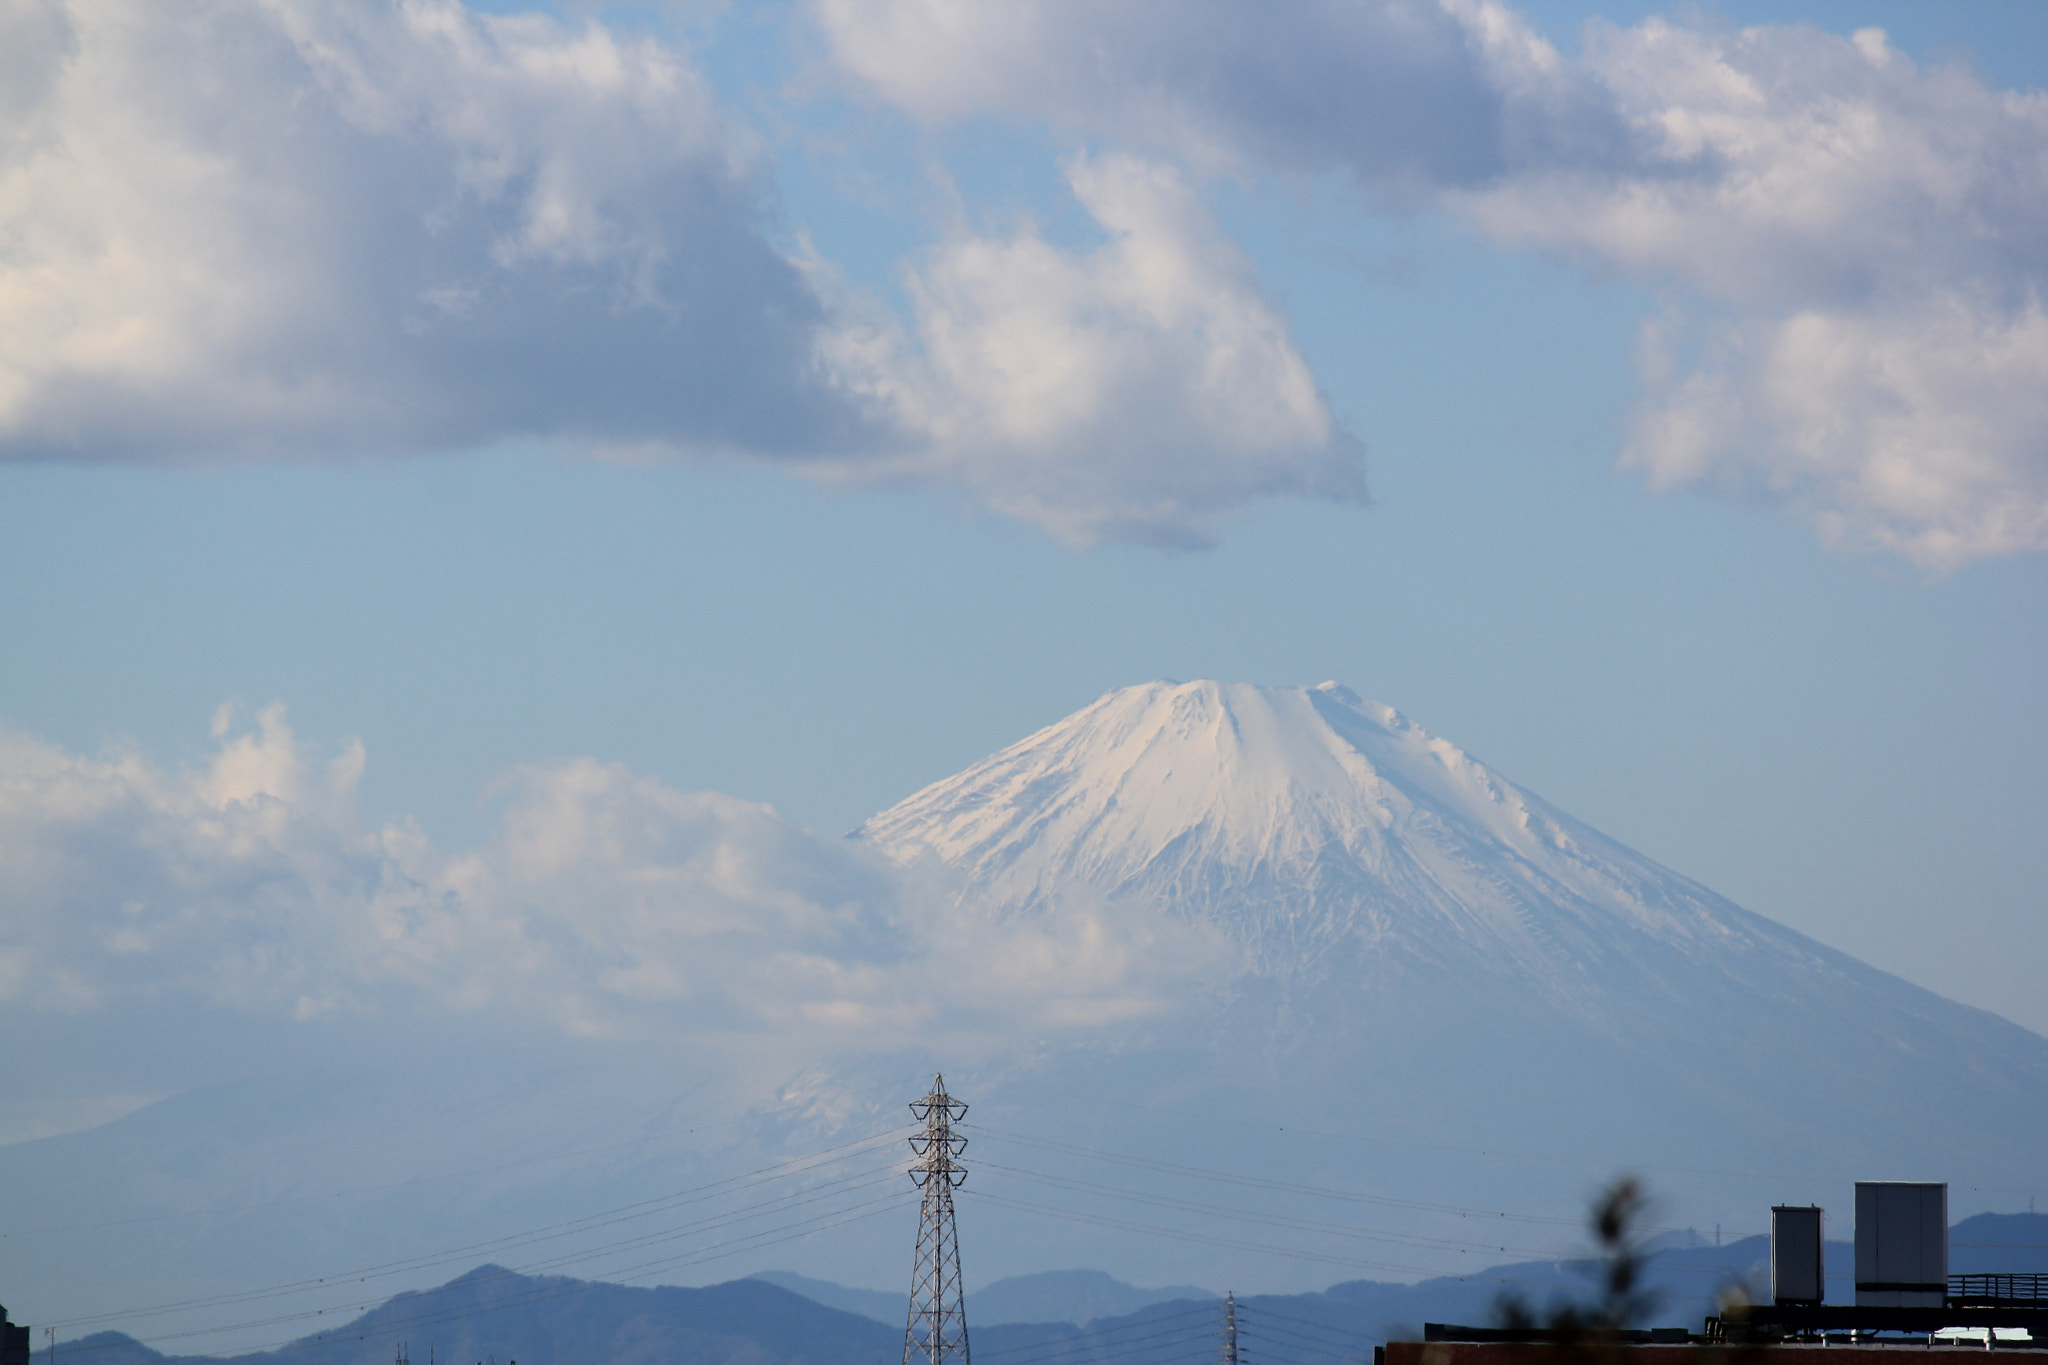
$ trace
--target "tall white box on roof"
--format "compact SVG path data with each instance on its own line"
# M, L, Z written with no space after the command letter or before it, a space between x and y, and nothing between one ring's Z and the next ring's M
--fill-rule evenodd
M1947 1287L1947 1188L1945 1183L1861 1182L1856 1183L1855 1262L1856 1304L1860 1307L1942 1307Z

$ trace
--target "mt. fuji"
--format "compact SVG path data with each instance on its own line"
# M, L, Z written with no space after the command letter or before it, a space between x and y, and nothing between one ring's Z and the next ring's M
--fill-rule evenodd
M1246 970L1307 985L1343 971L1447 969L1496 975L1542 991L1561 1004L1583 1003L1586 990L1634 976L1732 970L1773 954L1825 973L1842 960L1678 877L1561 813L1390 710L1331 682L1301 690L1199 682L1128 687L869 820L854 833L904 864L930 857L964 874L974 902L998 916L1025 914L1080 887L1217 926L1244 947Z
M1393 711L1344 689L1157 682L1120 690L863 822L848 839L820 838L732 797L688 796L593 763L530 775L544 797L515 808L500 842L438 866L412 835L338 844L373 871L362 940L318 941L370 981L381 958L346 959L356 941L394 944L453 975L511 962L513 1014L385 991L381 1014L335 1015L286 1031L218 1007L205 1025L233 1042L262 1027L274 1067L187 1089L98 1128L0 1147L0 1219L22 1229L76 1229L52 1256L36 1238L0 1239L0 1274L47 1317L237 1293L276 1277L317 1285L341 1270L557 1225L587 1229L568 1263L596 1279L637 1262L590 1214L790 1170L789 1226L736 1208L737 1240L675 1229L675 1278L779 1270L897 1293L916 1217L894 1130L937 1069L971 1107L959 1219L970 1287L1008 1276L1093 1266L1123 1280L1285 1293L1338 1280L1463 1274L1574 1250L1588 1193L1624 1169L1646 1179L1666 1224L1760 1232L1772 1202L1846 1208L1855 1179L1948 1180L1955 1215L2011 1211L2047 1190L2048 1039L1874 969L1743 908L1593 830ZM164 990L102 1026L125 1047L176 1016ZM305 922L349 924L349 887L314 884ZM205 806L208 820L285 810L286 797ZM567 1029L544 1008L563 997L579 1006ZM279 906L297 884L266 863Z
M2048 1115L2048 1039L1937 996L1750 912L1587 827L1391 710L1331 682L1310 688L1158 682L1122 689L863 823L854 835L904 865L948 877L959 912L1004 920L1040 914L1066 897L1096 897L1105 916L1153 916L1214 930L1229 943L1234 967L1209 984L1200 1026L1173 1030L1175 1056L1197 1040L1214 1067L1128 1064L1134 1093L1234 1094L1222 1113L1292 1113L1301 1126L1401 1131L1420 1144L1545 1150L1561 1161L1735 1172L1784 1198L1858 1178L1949 1179L1995 1201L2041 1179L2039 1134Z

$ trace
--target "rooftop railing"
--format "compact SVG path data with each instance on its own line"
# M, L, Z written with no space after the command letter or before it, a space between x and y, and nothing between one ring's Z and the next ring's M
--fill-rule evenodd
M2036 1306L2048 1308L2048 1274L2018 1273L1985 1273L1948 1276L1947 1306L1960 1307Z

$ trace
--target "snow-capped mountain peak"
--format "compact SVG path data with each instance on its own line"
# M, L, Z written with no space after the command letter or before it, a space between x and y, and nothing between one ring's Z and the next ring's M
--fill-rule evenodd
M1553 976L1594 951L1639 957L1643 938L1671 947L1699 938L1754 937L1763 922L1574 821L1396 712L1332 682L1304 688L1165 681L1124 688L875 816L854 833L903 864L936 861L960 876L972 902L998 915L1026 913L1076 889L1216 923L1244 943L1256 971L1326 966L1333 948L1446 960L1479 958Z
M1294 1097L1344 1079L1329 1126L1355 1129L1382 1105L1433 1115L1457 1133L1551 1131L1563 1151L1596 1129L1613 1149L1693 1151L1703 1160L1765 1136L1883 1161L1860 1169L2005 1169L2036 1149L2007 1115L2048 1113L2048 1042L1991 1016L1950 1003L1752 912L1588 827L1397 713L1333 683L1303 688L1159 682L1121 689L865 822L854 835L952 890L958 915L1022 916L1073 903L1109 916L1169 916L1220 931L1239 951L1236 970L1187 984L1191 1013L1131 1056L1129 1084L1184 1097L1231 1076ZM1911 1096L1917 1111L2000 1112L2000 1123L1969 1133L1934 1120L1898 1128L1895 1100Z

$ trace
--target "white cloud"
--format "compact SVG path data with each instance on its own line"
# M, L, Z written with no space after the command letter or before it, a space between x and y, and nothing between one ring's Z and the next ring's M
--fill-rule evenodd
M2048 434L2041 422L2041 302L2048 261L2048 94L1995 91L1961 68L1920 68L1871 29L1844 38L1806 27L1699 28L1653 19L1631 28L1590 24L1581 56L1567 58L1496 0L1379 0L1256 9L1224 3L1057 5L1038 0L817 0L815 11L838 66L866 89L931 121L992 113L1173 153L1204 169L1348 174L1373 197L1436 204L1467 217L1502 242L1537 247L1674 292L1679 303L1645 330L1646 392L1626 457L1661 486L1688 484L1787 501L1841 543L1882 546L1940 568L1990 554L2048 549Z
M816 376L812 340L822 312L797 269L764 237L766 181L746 136L724 119L688 62L654 41L536 17L483 17L447 0L352 6L311 0L228 0L195 8L109 0L28 0L12 7L26 70L0 169L0 454L20 458L206 460L443 448L523 435L777 453L850 428L851 415Z
M919 433L918 447L891 466L897 474L963 484L1000 509L1079 544L1114 538L1183 545L1205 543L1215 518L1257 495L1288 494L1363 499L1358 445L1336 425L1281 316L1266 302L1253 268L1171 167L1112 154L1069 163L1068 182L1106 237L1090 251L1062 251L1027 224L999 237L962 230L928 253L908 279L918 340L913 348L884 321L843 334L839 365L900 427Z
M1038 924L1003 927L959 915L861 846L796 830L767 807L716 794L684 794L618 766L585 759L519 770L507 780L502 824L492 840L459 856L440 853L411 825L364 826L356 810L361 747L317 762L273 706L247 729L223 726L205 765L168 772L127 751L90 759L0 731L0 1010L86 1014L181 1002L286 1018L507 1011L550 1019L572 1034L770 1046L807 1059L899 1045L936 1026L966 1050L1004 1038L1159 1014L1173 997L1168 985L1212 961L1213 943L1167 920L1110 922L1078 903Z
M2048 316L2031 300L2022 308L1985 307L1951 293L1888 308L1743 318L1703 329L1699 358L1690 367L1674 363L1664 321L1645 324L1641 348L1647 388L1624 459L1661 487L1697 484L1742 497L1781 499L1807 514L1830 544L1891 550L1930 567L1949 568L1989 555L2048 548Z
M1500 239L1543 246L1689 288L1691 324L1656 318L1644 332L1646 393L1625 458L1662 486L1692 484L1783 499L1810 516L1831 541L1886 548L1941 569L1987 555L2048 548L2048 342L2041 297L2048 268L2048 95L1991 91L1960 69L1921 70L1872 29L1843 38L1804 28L1695 31L1652 20L1636 28L1591 27L1583 66L1599 79L1634 135L1630 164L1532 166L1456 201Z
M84 759L10 733L0 734L0 1000L44 1009L91 1009L123 996L189 991L231 1005L308 1014L354 995L364 982L352 965L365 962L374 946L358 908L413 890L406 870L418 843L403 830L363 831L353 823L354 793L364 755L353 745L324 765L303 756L281 712L272 707L249 733L225 734L210 764L196 771L166 774L130 751Z
M987 113L1051 122L1066 132L1109 135L1166 149L1206 167L1242 162L1296 169L1321 169L1332 157L1379 184L1413 179L1423 185L1484 176L1497 166L1498 93L1492 88L1459 23L1430 0L1306 0L1278 11L1220 0L1062 2L1055 0L815 0L814 13L838 65L876 95L935 123Z
M163 1097L156 1094L119 1092L110 1094L83 1096L31 1096L16 1094L0 1119L0 1146L82 1131L121 1118Z
M775 243L768 161L677 48L589 23L477 14L452 1L221 0L195 10L120 0L17 0L0 23L0 457L194 462L455 448L522 436L651 458L717 453L774 459L827 480L951 487L1066 540L1205 544L1220 520L1258 495L1361 497L1358 461L1246 259L1174 170L1346 174L1381 201L1448 208L1498 238L1648 281L1673 300L1644 330L1644 394L1624 457L1659 487L1694 486L1791 504L1843 545L1884 547L1937 567L2048 546L2048 447L2040 417L2048 175L2048 95L1994 91L1964 71L1916 67L1875 32L1592 25L1580 56L1566 57L1493 0L1317 0L1273 13L1230 3L1054 5L1043 0L816 0L837 64L870 91L932 121L996 113L1152 151L1077 157L1068 178L1104 241L1068 250L1031 228L955 228L908 266L909 320L861 304L824 263L794 259Z
M855 315L825 264L794 259L775 241L771 168L753 136L723 113L686 54L656 39L537 15L485 16L451 0L217 0L197 8L124 0L17 0L6 8L7 118L0 144L0 458L194 463L448 449L533 437L629 458L766 457L835 481L953 485L1068 539L1202 540L1212 519L1260 493L1353 494L1353 460L1248 269L1169 174L1111 159L1078 168L1075 184L1113 239L1101 252L1071 258L1026 232L991 242L957 234L923 263L915 343L894 319ZM1141 412L1161 399L1179 404L1148 433Z

